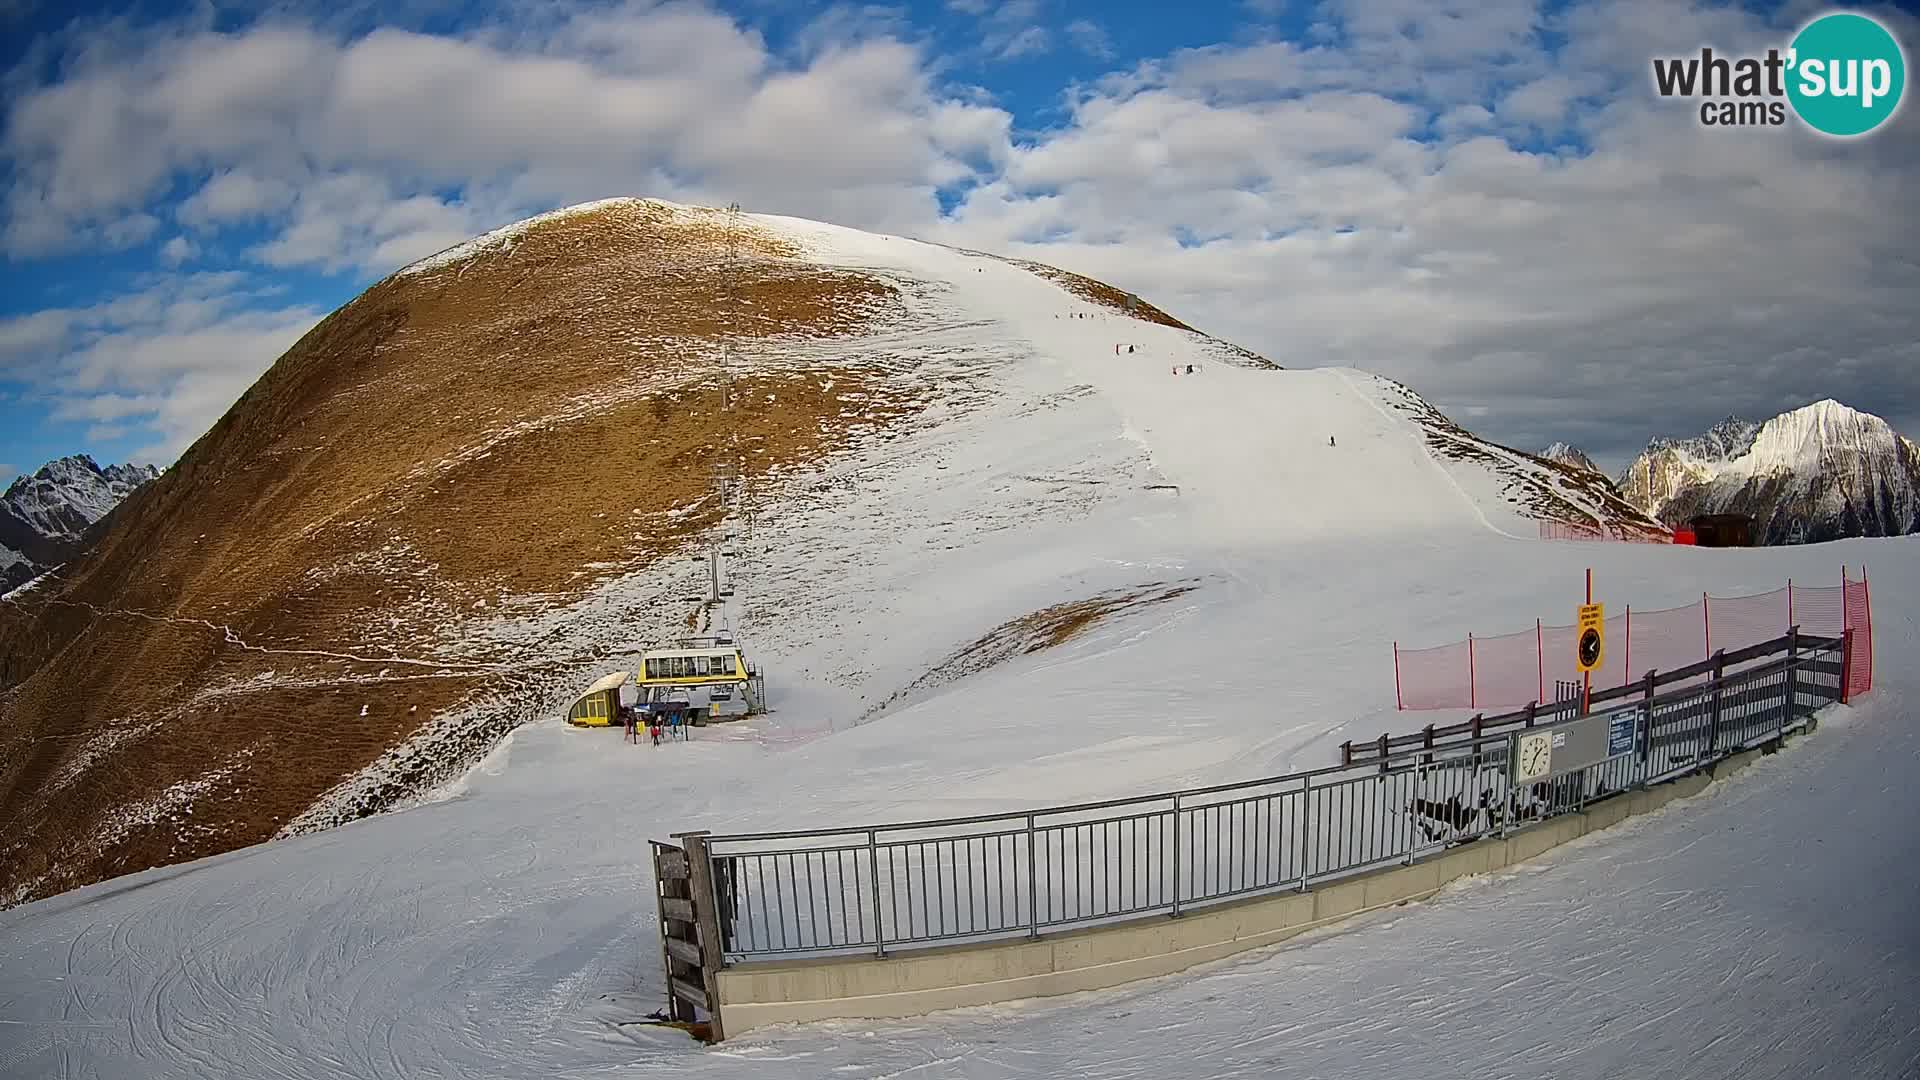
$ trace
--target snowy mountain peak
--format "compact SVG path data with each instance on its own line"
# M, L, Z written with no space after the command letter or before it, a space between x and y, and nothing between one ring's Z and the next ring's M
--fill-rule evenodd
M1663 450L1674 450L1695 461L1729 461L1742 455L1750 449L1761 424L1730 415L1709 428L1703 435L1689 438L1655 438L1649 441L1646 453L1652 453Z
M35 472L15 479L0 498L4 508L43 536L53 539L76 539L89 526L100 520L135 488L159 475L159 470L151 465L123 464L102 468L87 453L70 455L48 463Z
M85 453L62 457L14 480L0 496L0 585L10 587L71 556L82 535L138 487L160 474L152 465L121 464L103 468Z
M1788 542L1865 535L1897 535L1920 530L1920 449L1877 416L1825 397L1757 424L1731 417L1693 439L1657 439L1630 465L1620 484L1632 504L1674 525L1702 513L1737 513L1754 517L1763 542Z
M1580 449L1565 442L1555 442L1540 451L1536 456L1555 463L1592 472L1598 473L1602 471L1596 463Z
M1892 452L1901 438L1884 419L1849 407L1829 398L1775 416L1760 427L1747 454L1736 462L1746 471L1791 472L1822 468L1836 455Z

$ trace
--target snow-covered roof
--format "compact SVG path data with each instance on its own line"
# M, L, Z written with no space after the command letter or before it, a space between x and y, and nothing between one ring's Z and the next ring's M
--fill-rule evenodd
M589 687L576 696L575 703L596 693L615 689L623 685L632 673L628 671L623 670L606 674L596 681Z

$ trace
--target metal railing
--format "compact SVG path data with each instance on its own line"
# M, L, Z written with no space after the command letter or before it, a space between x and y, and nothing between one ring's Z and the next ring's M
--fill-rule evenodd
M1416 858L1451 845L1579 809L1596 800L1697 771L1730 754L1778 739L1843 694L1843 638L1780 638L1782 657L1604 711L1633 721L1632 748L1584 769L1523 786L1509 781L1512 731L1397 749L1376 760L1244 782L1022 812L834 830L821 829L705 837L722 949L728 963L818 954L864 952L879 956L922 945L1037 936L1046 931L1171 915L1244 896L1310 888L1313 884ZM1572 718L1572 709L1532 717L1543 728Z
M1534 702L1522 708L1493 716L1480 713L1465 721L1446 726L1427 725L1422 731L1396 736L1384 733L1375 740L1342 743L1342 765L1375 763L1405 749L1417 747L1426 749L1455 738L1470 738L1563 720L1572 716L1581 692L1581 683L1555 680L1555 702ZM1839 637L1827 638L1802 635L1796 625L1783 636L1729 651L1722 649L1702 661L1673 669L1648 671L1643 677L1622 685L1592 690L1588 698L1589 708L1634 698L1651 699L1664 687L1721 680L1737 667L1744 674L1746 665L1833 641L1843 643L1843 662L1853 655L1853 630L1847 629ZM1839 701L1847 700L1844 683Z

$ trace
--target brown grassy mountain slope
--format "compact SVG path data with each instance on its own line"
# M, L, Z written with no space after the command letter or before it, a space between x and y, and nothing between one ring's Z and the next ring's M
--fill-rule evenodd
M967 398L965 374L930 374L879 330L920 332L907 309L915 282L811 262L788 235L742 216L640 200L617 200L534 219L408 269L370 288L299 340L170 470L123 505L86 554L0 611L0 906L270 838L375 763L394 763L394 781L363 793L330 821L394 804L433 778L409 772L403 744L433 723L454 728L471 759L516 722L552 711L541 677L598 661L567 637L501 639L479 629L497 613L561 612L604 579L687 559L728 511L709 495L712 462L725 446L750 478L804 470ZM701 605L681 597L634 612L630 621L666 630L701 623ZM1034 264L1035 283L1123 307L1125 293ZM1143 303L1128 316L1177 327L1172 318ZM750 366L723 365L723 349L758 357ZM870 342L839 355L834 341Z
M753 226L655 203L625 202L546 220L520 234L510 259L478 258L381 282L328 318L285 354L175 466L124 506L91 554L0 609L0 822L0 899L32 898L114 874L257 842L436 713L513 694L517 681L550 662L472 646L456 632L463 613L513 597L567 597L601 573L641 564L691 542L714 515L698 508L719 436L710 418L726 299L737 306L733 340L845 336L886 315L896 295L884 280L811 266ZM852 415L882 426L912 414L923 397L877 369L745 375L732 385L750 473L819 457L847 439Z

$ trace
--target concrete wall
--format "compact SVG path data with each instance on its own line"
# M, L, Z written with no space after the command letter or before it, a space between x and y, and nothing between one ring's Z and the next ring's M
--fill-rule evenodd
M1334 924L1383 907L1429 897L1450 882L1531 859L1563 843L1701 792L1711 781L1707 774L1699 774L1609 800L1584 813L1563 815L1501 838L1488 838L1418 860L1328 882L1305 893L1283 893L1113 925L1043 935L1037 938L905 951L884 959L852 957L741 965L722 970L716 978L721 1014L728 1037L773 1024L831 1019L901 1018L940 1010L1097 989L1169 973L1276 943L1313 928ZM1760 752L1751 751L1720 762L1713 771L1722 776L1747 766Z

